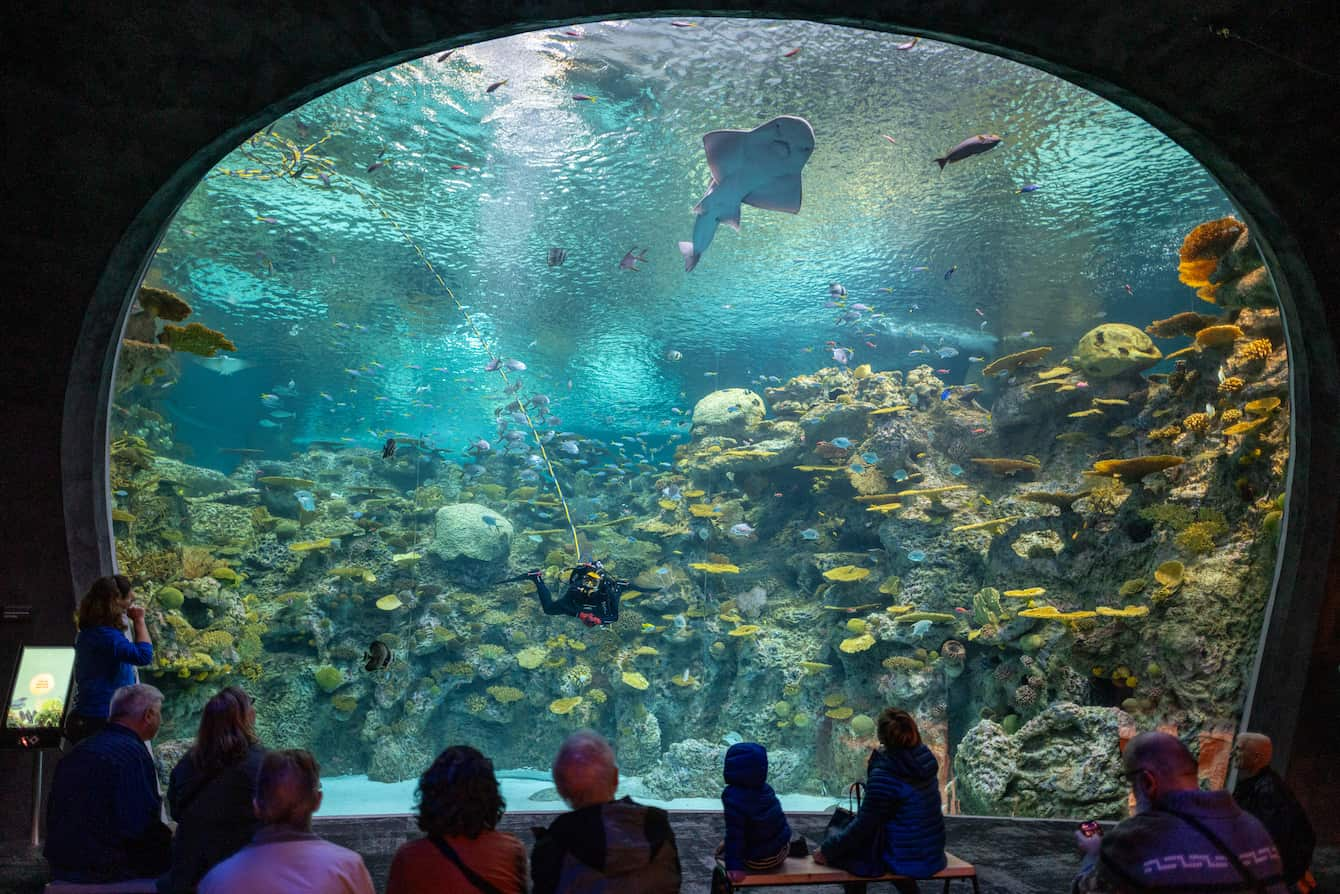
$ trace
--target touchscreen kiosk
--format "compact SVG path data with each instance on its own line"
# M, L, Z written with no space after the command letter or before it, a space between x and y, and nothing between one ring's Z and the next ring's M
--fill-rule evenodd
M7 693L3 727L2 743L5 747L34 748L58 747L72 683L75 652L73 646L22 646Z

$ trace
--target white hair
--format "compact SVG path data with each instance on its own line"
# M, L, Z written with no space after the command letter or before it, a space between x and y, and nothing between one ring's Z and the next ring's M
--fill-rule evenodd
M139 683L118 688L111 697L109 718L130 717L138 718L151 708L161 706L163 699L162 692L152 685Z
M617 783L617 766L613 749L604 737L590 729L576 731L564 740L553 763L555 785L561 797L575 808L609 800Z

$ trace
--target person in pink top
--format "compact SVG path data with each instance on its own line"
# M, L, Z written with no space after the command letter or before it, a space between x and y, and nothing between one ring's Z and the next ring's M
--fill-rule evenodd
M318 763L310 753L301 749L269 752L261 763L253 807L262 825L248 845L209 871L198 885L198 894L376 894L371 878L360 854L325 840L311 831L311 819L322 801Z
M484 894L523 894L529 890L528 863L525 847L515 836L495 830L505 807L491 761L473 747L460 745L447 748L421 776L418 791L418 824L426 837L404 844L396 853L390 868L386 894L429 894L478 891Z

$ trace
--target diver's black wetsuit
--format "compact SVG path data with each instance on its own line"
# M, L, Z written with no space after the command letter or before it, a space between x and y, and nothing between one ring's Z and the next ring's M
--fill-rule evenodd
M630 587L631 581L614 578L605 573L599 562L579 564L570 572L566 589L561 597L554 598L540 571L530 572L522 577L533 582L544 613L548 615L569 615L577 618L588 626L607 626L618 620L620 599L624 591Z

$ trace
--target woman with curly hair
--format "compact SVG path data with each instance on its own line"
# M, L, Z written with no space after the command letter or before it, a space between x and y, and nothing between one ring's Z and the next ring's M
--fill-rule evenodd
M78 632L75 642L75 694L65 722L64 735L71 745L97 732L107 724L111 696L117 689L137 682L135 667L149 665L153 659L153 648L144 618L144 607L134 605L135 594L128 578L120 574L101 577L94 581L79 603L77 619ZM133 629L134 643L125 633L128 620Z
M472 746L457 745L443 751L420 779L418 789L418 825L426 837L404 844L394 856L385 894L426 894L479 891L483 894L524 894L529 888L527 855L523 844L515 836L495 830L506 808L490 760Z
M194 745L179 761L170 776L166 803L178 826L173 841L171 870L159 883L159 894L190 894L209 870L249 843L258 826L252 802L265 749L260 744L254 728L256 715L253 701L243 689L229 685L212 697L204 707Z

